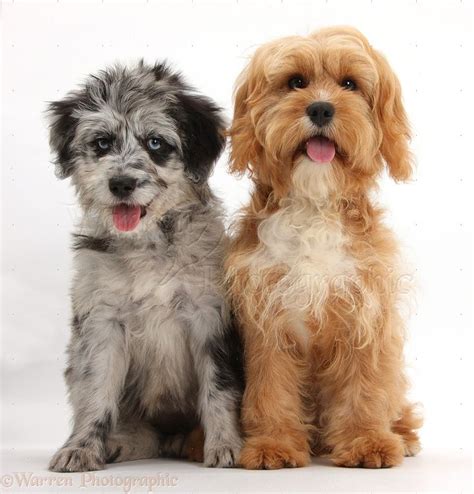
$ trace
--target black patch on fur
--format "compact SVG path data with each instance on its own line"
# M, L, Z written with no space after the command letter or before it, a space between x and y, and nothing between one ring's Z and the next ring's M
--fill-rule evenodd
M186 84L184 83L182 78L180 74L172 70L166 62L162 62L154 65L151 70L154 74L157 81L161 81L165 79L171 85L182 89L186 88Z
M48 110L53 117L50 127L50 144L53 150L56 154L56 164L59 165L60 177L65 178L71 175L73 170L71 143L74 136L78 121L71 115L76 107L76 100L71 99L50 103Z
M58 166L57 170L59 178L64 178L68 177L72 174L74 166L74 158L71 146L79 120L74 116L74 112L79 108L91 110L97 110L97 107L87 95L85 90L70 92L70 94L62 100L50 103L47 108L47 113L50 119L50 145L56 156L55 162Z
M204 183L194 187L194 190L197 194L200 201L203 206L207 206L209 204L210 200L210 199L215 197L210 188L208 184L209 183Z
M66 369L65 369L63 374L66 381L68 380L71 375L73 371L73 369L69 364Z
M93 429L91 433L91 437L94 437L98 439L103 442L106 438L111 429L112 423L112 419L110 411L106 411L101 419L95 421L92 425Z
M73 234L73 250L77 250L84 249L93 250L99 252L113 252L114 249L112 239L108 238L92 237L92 236L77 234Z
M106 412L103 418L99 420L93 422L88 436L78 443L78 447L82 448L89 447L90 445L99 443L103 447L107 438L107 437L111 430L112 425L111 416L110 412Z
M85 380L92 376L92 369L90 364L87 364L81 371L81 379Z
M116 450L107 457L106 462L107 463L112 463L119 457L122 450L121 446L118 446Z
M185 434L190 432L198 425L199 421L193 410L184 410L180 409L176 401L172 396L165 395L159 397L159 408L156 413L151 422L153 426L159 433L167 435L181 434Z
M161 81L169 76L171 72L169 68L166 63L162 62L164 63L159 63L155 65L152 69L153 72L157 81Z
M233 316L231 322L222 335L209 340L207 343L209 353L217 368L216 383L217 390L236 389L242 392L244 388L243 348L234 317Z
M79 336L81 332L82 326L82 324L81 317L76 314L76 315L73 316L71 327L72 327L72 331L75 335Z
M168 161L170 155L174 150L173 146L163 140L159 149L155 151L148 148L146 143L147 139L146 138L143 144L144 149L146 150L150 158L156 165L160 166L164 166Z
M125 413L128 419L142 420L145 412L142 402L143 391L142 386L141 372L140 367L136 368L132 360L126 376L124 388L120 400L119 409Z
M168 187L168 183L162 179L157 177L156 182L160 187L167 189Z
M168 245L171 245L173 242L174 234L175 230L176 218L177 215L173 212L169 211L157 223L165 238Z
M206 181L215 162L224 148L225 142L224 131L225 127L220 108L211 100L203 96L184 92L177 92L178 104L171 108L169 112L178 125L183 143L183 159L186 173L193 182L202 183Z
M85 321L88 317L90 313L85 313L87 314L78 315L80 314L74 314L71 322L71 326L73 334L77 337L81 336L82 331L82 327Z

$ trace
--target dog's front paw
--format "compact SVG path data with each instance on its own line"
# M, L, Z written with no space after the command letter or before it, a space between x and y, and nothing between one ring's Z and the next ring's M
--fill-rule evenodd
M396 434L390 433L382 433L378 435L369 435L354 439L346 445L335 447L333 451L332 460L337 466L372 468L386 468L398 465L402 462L404 454L404 445L401 437Z
M254 437L248 439L242 450L239 462L244 468L251 469L273 469L290 468L306 466L310 460L310 456L307 449L299 450L287 441L279 440L269 437Z
M208 467L219 467L227 468L234 467L237 463L241 447L241 441L236 439L237 440L211 444L210 445L206 444L204 452L204 464Z
M50 462L49 469L56 472L79 472L99 470L103 469L105 465L104 459L94 449L85 447L63 447L55 453Z

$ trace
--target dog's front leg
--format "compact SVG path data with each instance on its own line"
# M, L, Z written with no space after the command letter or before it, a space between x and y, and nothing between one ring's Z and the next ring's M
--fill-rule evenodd
M319 376L320 397L323 403L323 415L325 419L323 430L326 444L330 449L333 462L339 466L374 468L390 467L400 464L405 453L403 437L391 428L395 421L402 425L401 429L412 441L411 445L416 449L416 436L410 428L410 424L416 425L416 420L408 414L409 410L406 406L405 394L407 385L402 369L403 363L401 330L392 325L399 317L388 307L384 308L385 318L383 325L371 316L371 306L367 303L357 311L353 311L353 319L347 319L344 328L357 328L361 333L364 328L361 321L370 321L370 326L365 327L376 330L376 337L360 345L357 340L348 340L347 332L337 338L343 344L335 344L328 358L339 364L327 367ZM406 417L401 416L406 409Z
M60 448L50 461L49 470L61 472L69 472L98 470L104 467L106 460L105 441L109 432L115 425L118 414L118 404L123 387L128 366L125 348L125 337L123 328L119 321L90 315L86 317L75 317L72 340L69 349L69 365L65 374L73 410L74 425L72 433L62 448Z
M302 393L307 371L303 350L299 346L297 338L286 327L278 327L274 320L267 322L272 325L264 332L250 325L245 325L245 354L246 384L242 408L242 422L245 440L240 459L242 466L249 469L277 469L287 467L299 467L307 465L310 461L307 418L302 398Z
M204 462L207 467L233 467L237 462L242 442L240 437L239 418L239 411L242 384L238 373L240 346L234 328L230 325L225 327L219 314L196 314L192 327L192 337L195 366L199 381L199 391L198 402L200 418L205 432L204 455Z

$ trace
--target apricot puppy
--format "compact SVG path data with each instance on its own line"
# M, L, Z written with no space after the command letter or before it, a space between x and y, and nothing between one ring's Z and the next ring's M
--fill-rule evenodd
M249 170L254 186L250 203L242 212L226 262L228 291L244 337L247 381L243 403L242 420L246 439L239 462L248 469L306 466L312 454L329 453L335 465L377 468L398 465L404 457L416 454L420 448L416 429L422 424L406 397L407 383L403 369L404 326L396 306L399 298L398 248L392 232L382 223L382 210L372 203L371 193L385 165L394 181L407 181L413 172L408 144L409 127L402 103L399 82L385 59L353 28L327 28L306 37L293 36L260 46L238 81L231 134L231 170L239 174Z

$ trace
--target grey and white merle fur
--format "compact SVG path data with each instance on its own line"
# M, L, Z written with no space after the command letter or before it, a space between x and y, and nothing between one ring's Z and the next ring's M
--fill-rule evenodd
M221 282L223 255L226 243L221 205L209 189L207 178L224 145L224 126L219 108L209 99L196 93L164 63L149 67L142 62L132 68L117 66L90 77L84 86L49 106L50 142L56 157L57 175L72 178L84 215L73 240L75 273L72 291L73 323L65 376L73 409L73 429L69 438L52 458L49 467L53 471L83 471L101 469L108 462L184 454L189 433L198 426L204 428L204 463L209 466L229 467L235 465L241 445L238 412L242 387L240 346L226 302ZM113 208L123 204L141 207L141 219L133 231L118 231L113 222Z

